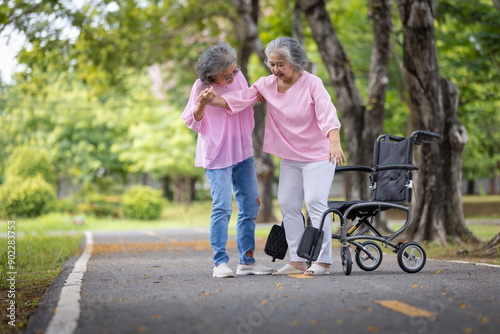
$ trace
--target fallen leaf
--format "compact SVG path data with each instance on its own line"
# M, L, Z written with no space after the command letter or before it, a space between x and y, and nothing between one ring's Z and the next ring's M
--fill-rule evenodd
M145 326L141 326L139 330L142 334L143 333L147 331L147 328Z
M472 332L472 328L470 327L469 327L464 330L464 334L470 334Z
M312 320L310 321L311 325L316 325L317 324L317 320Z
M396 300L381 300L373 302L375 303L392 310L406 315L412 317L429 317L434 319L438 316L436 314L419 308Z
M440 270L439 270L435 272L437 273L436 274L440 273Z
M268 302L268 300L263 300L262 299L261 304L267 304Z
M466 306L466 304L465 303L461 303L460 306L460 308L464 309Z
M485 317L482 319L482 323L485 324L489 322L487 321L489 321L487 317Z
M367 331L370 332L378 332L379 328L376 326L371 325L367 327Z
M418 285L416 284L412 287L416 288Z

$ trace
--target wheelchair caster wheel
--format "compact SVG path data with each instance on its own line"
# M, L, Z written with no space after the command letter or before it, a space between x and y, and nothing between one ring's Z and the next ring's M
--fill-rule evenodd
M373 241L367 241L360 244L365 248L366 252L359 247L356 249L355 258L358 267L365 271L372 271L378 268L382 261L383 257L382 249L378 244ZM368 252L369 254L365 253Z
M352 270L352 260L350 252L348 246L342 246L341 249L341 253L342 267L344 272L346 276L350 275L350 274Z
M408 242L402 245L398 252L397 257L398 263L402 270L408 273L415 273L421 270L425 265L426 259L426 255L425 251L419 243L411 241L413 242Z

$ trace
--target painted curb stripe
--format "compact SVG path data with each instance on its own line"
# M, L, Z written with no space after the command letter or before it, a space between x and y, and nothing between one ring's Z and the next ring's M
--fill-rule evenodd
M84 251L76 263L72 271L69 275L61 291L60 297L53 317L50 322L45 334L72 334L76 328L80 313L80 302L81 298L80 294L84 275L87 269L87 264L91 256L93 245L93 239L91 231L85 231L86 243Z

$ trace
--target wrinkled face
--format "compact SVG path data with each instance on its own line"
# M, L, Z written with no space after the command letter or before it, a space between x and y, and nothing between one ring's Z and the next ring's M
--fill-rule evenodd
M235 76L239 73L240 69L235 62L234 64L227 68L222 72L222 74L215 76L213 76L215 84L222 85L222 86L230 84L234 81Z
M294 67L286 60L284 56L277 52L271 52L268 59L269 65L272 72L276 77L281 80L286 81L292 80L296 72Z

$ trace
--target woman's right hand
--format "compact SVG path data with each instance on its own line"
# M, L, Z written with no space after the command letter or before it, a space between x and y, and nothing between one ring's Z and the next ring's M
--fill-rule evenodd
M210 87L200 92L200 94L197 99L199 103L201 103L205 105L211 102L217 95L214 90Z

